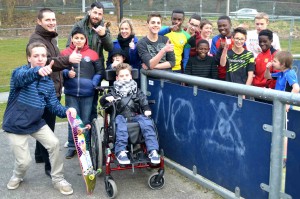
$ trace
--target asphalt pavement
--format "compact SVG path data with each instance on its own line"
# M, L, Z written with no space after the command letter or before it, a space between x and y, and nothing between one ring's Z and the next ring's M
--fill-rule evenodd
M76 198L108 198L105 191L104 180L104 175L103 173L97 177L97 181L96 188L93 194L87 197L85 186L81 173L77 156L68 160L64 158L64 173L65 177L72 185L74 192L72 195L68 196L63 195L53 188L50 178L44 174L44 164L42 163L37 164L33 161L23 181L18 189L14 190L7 190L6 185L12 174L14 159L10 149L7 137L3 130L0 130L0 134L2 137L0 140L0 145L2 149L0 159L0 198L11 199L27 198L36 199L45 198L43 199ZM111 172L116 183L118 191L117 198L123 199L138 198L150 199L155 198L163 199L166 198L205 199L218 199L222 198L212 191L204 188L197 184L191 181L174 170L166 167L165 178L165 186L160 190L154 190L150 189L147 182L150 175L156 172L156 170L136 169L134 173L131 170ZM67 148L62 147L67 139L67 123L57 123L55 133L58 137L60 141L61 153L62 157L67 152ZM35 142L34 138L30 138L29 142L32 158L34 161L34 154Z

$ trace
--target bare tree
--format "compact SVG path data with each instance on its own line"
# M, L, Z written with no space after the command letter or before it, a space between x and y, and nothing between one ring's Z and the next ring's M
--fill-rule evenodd
M115 12L117 15L117 20L119 23L120 19L120 0L112 0L113 3L115 7ZM128 2L128 0L122 0L123 2L123 4Z
M13 16L16 3L16 0L3 0L4 4L4 7L6 11L7 19L7 23L10 24L13 22Z

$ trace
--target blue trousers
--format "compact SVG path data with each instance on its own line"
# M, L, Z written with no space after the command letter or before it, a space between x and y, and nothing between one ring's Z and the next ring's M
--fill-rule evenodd
M65 98L66 102L66 106L75 108L84 125L92 123L90 121L90 119L91 113L94 96L86 97L79 97L68 95L67 94ZM75 149L75 145L72 134L72 130L69 124L68 127L68 140L69 144L68 145L69 149ZM87 144L89 141L89 134L87 137Z
M152 150L158 150L159 148L157 139L152 120L144 115L138 115L132 118L132 122L138 122L140 126L145 142L147 149L148 153ZM116 135L115 152L116 154L121 151L126 150L126 147L128 143L128 137L127 122L125 117L121 115L117 115L116 120L115 118L116 124Z

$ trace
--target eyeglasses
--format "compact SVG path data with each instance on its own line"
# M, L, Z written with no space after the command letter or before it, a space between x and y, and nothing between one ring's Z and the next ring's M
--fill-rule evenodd
M234 38L234 41L237 42L244 42L246 40L243 38Z

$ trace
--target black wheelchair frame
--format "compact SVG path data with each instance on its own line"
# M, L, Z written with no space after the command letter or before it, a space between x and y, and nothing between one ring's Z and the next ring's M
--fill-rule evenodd
M152 174L148 179L148 184L151 189L160 189L165 185L164 172L164 156L162 148L160 151L160 163L155 165L151 163L147 155L146 145L145 144L138 123L127 123L129 136L128 145L130 146L129 155L132 164L124 165L119 164L114 153L114 148L116 128L115 120L116 114L115 103L111 103L112 111L110 113L106 111L108 107L102 107L103 113L103 122L103 127L101 127L98 120L94 119L91 126L91 155L94 168L101 169L105 161L105 175L104 179L106 192L109 198L115 198L118 192L116 183L111 175L111 171L118 171L132 169L133 173L135 169L141 169L145 168L152 169L158 168L157 172ZM115 80L116 75L115 70L105 70L105 80L110 81ZM98 87L97 90L100 91L100 95L109 91L113 87L109 86L102 87ZM138 70L133 68L132 73L133 80L138 78ZM156 126L153 122L154 126L157 134Z

